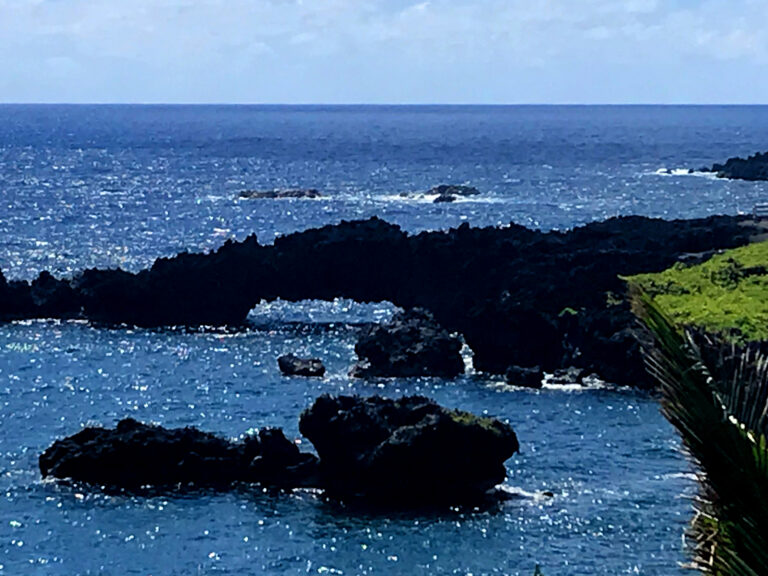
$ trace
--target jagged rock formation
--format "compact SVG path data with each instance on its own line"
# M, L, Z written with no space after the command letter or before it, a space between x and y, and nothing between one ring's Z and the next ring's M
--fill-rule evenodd
M768 180L768 152L763 153L757 153L746 158L734 157L730 158L723 164L715 164L709 169L704 169L704 171L715 172L719 178L736 179L751 181L763 181Z
M57 441L40 456L39 465L43 477L68 478L109 488L136 489L147 486L166 487L191 484L197 486L228 486L236 482L247 482L279 487L317 486L317 458L311 454L301 453L296 445L285 438L281 429L265 429L241 442L232 442L194 428L170 429L143 424L132 419L123 419L112 429L89 427L72 436Z
M447 409L424 397L405 397L398 400L323 395L301 415L300 430L316 447L320 460L315 455L303 452L278 429L266 429L237 443L192 428L170 429L143 424L131 419L121 420L114 429L86 428L72 436L57 441L38 458L42 476L69 479L112 489L136 490L147 487L170 488L181 486L228 488L240 483L252 483L286 489L310 487L323 489L328 496L344 500L357 499L400 506L471 503L486 498L491 490L506 479L505 461L520 448L512 427L495 419Z
M301 415L300 430L314 445L320 458L320 472L323 485L329 495L344 498L359 498L381 502L404 502L416 504L466 502L480 499L507 477L504 462L520 449L512 427L495 419L478 417L466 412L445 409L427 398L415 396L394 400L377 397L333 397L325 395L317 399L313 406Z
M150 268L135 274L119 270L87 270L70 280L57 280L44 274L31 286L24 282L7 282L0 276L0 319L78 316L105 323L145 326L188 325L237 325L245 322L249 310L260 301L347 298L361 302L390 301L402 308L425 307L447 331L460 333L473 352L476 369L502 375L509 366L538 367L548 372L575 365L617 384L649 385L641 359L635 320L623 298L624 284L619 276L661 270L690 255L743 245L755 231L737 217L719 216L705 219L669 221L639 217L616 218L567 231L544 233L513 224L502 228L470 228L467 224L452 230L407 235L397 226L375 219L330 225L277 238L274 245L260 245L254 235L241 242L229 242L210 254L184 254L157 260Z
M355 350L360 360L352 369L351 375L359 378L380 377L405 377L434 376L452 378L463 373L465 368L461 353L462 343L458 337L452 335L439 325L428 311L421 309L413 309L397 314L388 322L378 325L372 325L361 334L355 346Z

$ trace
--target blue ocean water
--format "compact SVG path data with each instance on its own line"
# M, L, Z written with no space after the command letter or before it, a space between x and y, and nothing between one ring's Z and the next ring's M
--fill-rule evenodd
M338 302L261 305L252 312L252 327L241 331L104 329L77 322L34 321L0 325L0 574L475 574L532 574L537 562L546 574L681 574L682 541L695 487L675 433L659 413L655 398L637 392L610 388L519 390L474 373L453 381L431 379L355 382L346 376L354 357L355 323L387 317L392 307ZM745 211L768 193L764 184L720 181L698 175L662 174L660 170L696 167L767 148L768 107L278 107L0 106L0 267L9 278L31 278L44 268L66 275L88 266L122 266L133 270L181 250L206 250L255 232L266 243L279 234L346 219L378 215L411 230L516 222L545 229L565 228L619 214L643 214L673 218ZM233 438L257 426L276 425L297 436L297 414L323 392L397 395L423 393L449 405L510 420L521 438L522 452L508 462L511 486L530 492L552 490L552 500L524 498L484 512L386 513L333 506L310 494L276 495L259 492L160 494L149 497L111 496L78 487L40 481L36 456L55 439L93 423L111 425L126 415L171 426L195 425ZM280 377L275 358L285 351L311 352L325 359L329 376L321 381ZM482 190L481 196L452 204L433 204L419 196L404 198L399 193L423 191L438 183L468 183ZM325 196L317 200L243 200L239 190L296 186L318 188Z

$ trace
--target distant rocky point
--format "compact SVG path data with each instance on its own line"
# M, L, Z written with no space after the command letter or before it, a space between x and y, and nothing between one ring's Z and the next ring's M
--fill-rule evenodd
M718 178L746 180L747 181L764 181L768 180L768 152L754 154L746 158L734 157L729 159L723 164L715 164L709 169L703 167L702 171L717 173L716 174Z
M304 198L313 199L323 197L317 189L309 188L307 189L285 189L263 190L244 190L239 193L240 197L246 199L275 199Z

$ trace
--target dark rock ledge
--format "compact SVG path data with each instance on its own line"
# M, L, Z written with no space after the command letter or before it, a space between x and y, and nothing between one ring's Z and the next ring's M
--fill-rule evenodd
M110 489L173 488L181 486L228 488L242 483L287 489L312 487L321 489L331 498L349 501L357 500L394 505L456 504L473 503L492 497L495 487L506 479L505 461L520 449L512 427L494 419L442 407L427 398L415 396L394 400L377 397L333 397L324 395L300 416L300 430L315 446L318 456L303 452L278 429L266 429L237 443L192 428L172 429L146 425L131 419L121 420L114 429L86 428L74 435L55 442L38 458L42 476L69 479Z
M182 253L172 258L158 259L150 268L134 274L120 270L86 270L71 279L56 279L45 273L32 283L7 281L0 274L0 320L32 318L84 318L101 323L146 326L238 325L245 322L248 313L259 301L348 298L360 302L389 301L404 309L424 307L447 332L460 334L473 352L477 370L502 375L510 366L535 367L550 373L573 365L616 384L650 385L641 360L635 320L623 298L625 287L620 275L660 271L680 260L747 243L755 231L738 217L720 216L704 219L668 221L638 217L616 218L567 231L541 232L513 224L502 228L470 228L467 224L452 230L407 235L397 226L375 219L330 225L280 237L271 245L260 245L254 235L240 242L228 242L215 252L203 254Z
M717 177L728 179L736 179L750 181L764 181L768 180L768 152L754 154L746 158L734 157L730 158L723 164L715 164L709 169L705 168L701 171L716 173Z

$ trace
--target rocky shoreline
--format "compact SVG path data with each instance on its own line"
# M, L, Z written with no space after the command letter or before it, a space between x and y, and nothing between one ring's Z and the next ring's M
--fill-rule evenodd
M680 261L699 261L715 251L744 245L758 232L743 217L715 216L704 219L667 221L640 217L619 217L563 232L543 232L514 225L497 228L472 228L465 224L456 229L410 235L393 225L376 218L330 225L280 237L271 245L261 245L254 235L240 242L229 241L215 252L200 254L185 253L157 260L150 268L134 274L125 271L88 269L71 279L57 279L45 271L33 282L6 281L0 274L0 320L39 318L82 318L110 325L163 326L242 325L251 309L261 301L347 298L361 302L389 301L404 309L424 308L446 332L459 334L473 352L476 370L503 375L511 367L537 368L549 372L573 366L617 384L650 386L639 351L641 336L624 297L625 285L620 276L663 270Z
M757 153L746 158L736 157L729 158L724 164L715 163L711 168L702 168L701 171L715 173L718 178L751 181L764 181L768 180L768 152L763 153Z

